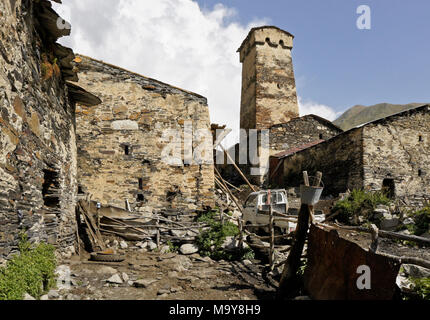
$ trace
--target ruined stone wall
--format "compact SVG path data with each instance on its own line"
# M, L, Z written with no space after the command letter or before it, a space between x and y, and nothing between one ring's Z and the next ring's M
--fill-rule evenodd
M399 115L390 117L385 120L375 122L364 127L364 183L367 188L374 190L379 190L382 188L384 179L393 179L395 187L395 196L406 200L409 205L422 205L424 201L429 199L430 189L430 128L428 124L430 123L430 111L428 107L418 109L402 113Z
M286 157L277 175L281 175L282 182L281 187L296 187L303 183L302 172L305 171L314 176L317 171L323 172L323 181L325 185L324 194L338 195L348 189L359 188L363 187L363 147L362 128L358 128L344 133L322 143L299 152L293 155Z
M253 28L239 50L240 54L240 60L243 64L242 79L241 122L241 128L246 129L267 129L276 124L285 123L299 116L299 112L295 81L291 52L293 45L293 36L286 32L275 27Z
M82 192L92 194L92 199L107 204L123 208L127 199L133 209L145 213L161 210L184 212L195 210L214 205L213 194L214 182L212 144L208 106L205 98L105 63L82 56L78 64L80 80L79 84L88 89L102 99L102 105L89 108L77 105L77 120L79 183ZM196 134L198 129L206 129L208 145L203 146L203 156L211 163L183 165L184 150L182 144L186 123L191 123ZM178 131L180 135L175 147L178 154L175 159L176 164L167 164L162 158L165 149L169 142L163 139L163 132L170 129ZM194 138L193 147L195 151L200 142Z
M20 232L26 231L31 241L45 241L57 245L62 253L69 254L74 251L76 225L75 216L76 173L77 169L74 118L74 106L69 102L67 88L62 75L54 69L46 69L47 64L51 68L59 48L54 43L59 35L57 31L44 28L45 20L38 17L40 13L46 13L44 18L57 16L50 11L50 1L43 1L14 0L12 1L0 1L0 259L9 257L11 253L16 251ZM48 60L42 61L45 54Z
M294 148L296 148L306 144L320 140L327 140L339 134L343 131L335 126L330 124L328 120L320 120L318 116L308 115L300 118L296 118L286 123L276 125L270 128L270 154L273 155L280 152Z

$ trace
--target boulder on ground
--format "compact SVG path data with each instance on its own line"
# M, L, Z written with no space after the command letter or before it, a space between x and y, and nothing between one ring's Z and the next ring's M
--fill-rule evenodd
M114 275L107 280L106 281L107 283L116 284L123 284L123 280L121 278L119 274L116 274Z
M184 244L180 247L179 251L184 255L190 255L198 252L199 250L197 246L193 244Z

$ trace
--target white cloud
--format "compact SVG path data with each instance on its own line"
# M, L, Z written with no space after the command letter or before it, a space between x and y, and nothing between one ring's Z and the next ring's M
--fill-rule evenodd
M202 11L197 2L189 0L161 0L153 1L131 0L65 0L62 5L54 5L54 9L72 25L72 36L61 39L62 43L73 48L75 52L91 56L159 80L197 93L207 97L210 109L211 121L215 123L224 124L238 132L239 124L241 86L241 66L237 50L251 27L266 24L266 21L254 21L245 26L235 20L235 10L220 4L208 11Z
M332 121L339 117L342 113L343 112L337 112L332 108L326 105L321 104L314 102L310 100L304 100L300 97L298 97L299 106L300 112L300 116L302 116L310 114L314 114L324 118L328 120Z

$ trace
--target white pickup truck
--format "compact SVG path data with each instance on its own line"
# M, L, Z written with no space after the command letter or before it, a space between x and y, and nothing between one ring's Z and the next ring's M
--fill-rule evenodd
M258 232L259 228L269 233L269 211L268 196L269 190L262 191L256 192L250 194L244 204L243 213L244 226L251 232ZM288 204L287 193L283 188L278 190L270 190L272 208L275 218L274 225L276 234L283 234L295 231L296 227L296 223L283 219L288 213ZM263 225L263 227L256 227L256 225ZM298 217L296 216L290 216L293 219Z
M288 214L289 207L286 190L282 189L277 189L275 190L267 190L251 193L248 197L244 204L243 211L243 218L245 227L251 232L256 233L261 229L267 233L270 232L268 225L269 225L269 205L267 200L269 191L270 191L272 208L275 218L274 223L274 227L275 234L286 234L296 231L297 223L292 221L297 220L297 214ZM322 212L320 214L316 213L314 217L316 222L321 222L326 218ZM257 225L262 225L262 227L258 227Z

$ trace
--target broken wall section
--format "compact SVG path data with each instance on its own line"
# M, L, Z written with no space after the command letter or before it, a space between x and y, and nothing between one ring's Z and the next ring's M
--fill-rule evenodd
M55 43L58 37L68 34L71 30L60 30L54 27L58 15L52 10L50 1L17 1L0 1L0 243L0 258L6 258L16 251L20 232L27 231L31 241L45 241L56 245L61 253L68 255L74 252L76 227L75 214L76 174L77 170L74 119L74 106L69 100L66 79L74 79L73 73L69 66L69 58L73 59L73 52Z

